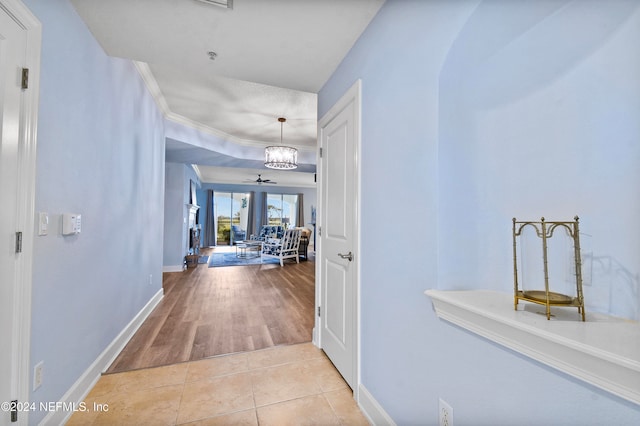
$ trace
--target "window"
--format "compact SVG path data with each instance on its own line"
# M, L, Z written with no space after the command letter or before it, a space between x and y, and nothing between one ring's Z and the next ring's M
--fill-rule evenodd
M226 244L231 244L233 241L233 236L231 233L231 226L236 225L242 230L246 232L247 228L249 193L214 192L214 217L217 236L216 241L217 245Z
M268 225L281 225L287 228L296 226L297 218L297 211L298 195L282 194L275 194L267 193L267 209Z

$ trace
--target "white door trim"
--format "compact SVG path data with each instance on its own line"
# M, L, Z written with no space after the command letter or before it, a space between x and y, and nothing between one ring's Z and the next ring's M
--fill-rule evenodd
M21 402L27 402L29 398L31 313L32 269L34 249L36 154L37 130L39 95L40 65L42 27L40 22L20 0L0 0L0 7L25 29L27 40L26 62L24 67L29 69L29 87L23 93L20 117L20 146L18 154L18 171L17 227L23 234L23 250L17 261L16 268L16 289L14 303L14 339L11 343L12 357L17 368L12 381L16 387L13 392ZM18 418L18 424L28 424L28 412L20 412Z
M359 401L359 392L361 380L360 362L361 358L360 331L360 278L361 274L360 251L360 237L361 211L360 207L361 193L361 174L360 169L361 147L361 80L358 79L318 122L318 136L317 143L319 148L321 141L321 129L340 111L352 102L356 105L356 116L354 125L355 137L355 147L354 172L356 181L355 208L356 223L354 229L354 237L353 246L354 250L355 286L355 304L353 308L354 322L355 360L356 382L353 389L355 399ZM322 235L317 238L318 246L314 248L316 253L316 307L315 324L313 334L314 344L322 349L321 332L320 334L321 324L318 314L323 293L322 282L322 266L323 262ZM317 223L323 224L322 212L322 203L323 197L321 157L318 151L317 167L318 179L317 178L318 193Z

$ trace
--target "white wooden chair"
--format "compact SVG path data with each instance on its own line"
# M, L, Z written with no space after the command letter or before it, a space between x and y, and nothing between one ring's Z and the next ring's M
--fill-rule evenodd
M279 259L281 266L284 266L283 261L284 259L295 258L297 263L299 263L299 253L298 253L300 241L301 231L300 229L287 229L281 239L269 239L262 244L262 250L261 254L262 258L275 258Z

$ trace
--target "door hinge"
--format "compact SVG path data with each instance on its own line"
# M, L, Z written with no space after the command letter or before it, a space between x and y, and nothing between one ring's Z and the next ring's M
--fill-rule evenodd
M317 314L319 318L321 315L321 308L320 305L317 309Z
M29 69L27 68L22 68L22 72L21 87L23 90L28 89L29 75Z
M16 232L15 251L15 253L21 253L22 251L22 232Z
M319 149L319 155L322 159L323 153L323 149L321 146Z
M322 229L320 225L318 228L318 236L321 236L322 234Z
M17 422L18 420L18 400L13 400L11 401L10 412L10 421L13 422Z

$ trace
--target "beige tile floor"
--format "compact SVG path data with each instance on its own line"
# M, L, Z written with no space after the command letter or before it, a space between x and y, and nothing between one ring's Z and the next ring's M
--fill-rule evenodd
M310 343L278 347L252 352L221 356L198 361L102 376L84 401L88 411L75 413L66 425L199 425L365 425L369 424L357 406L350 389L323 352Z

